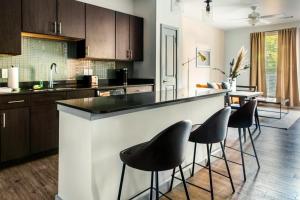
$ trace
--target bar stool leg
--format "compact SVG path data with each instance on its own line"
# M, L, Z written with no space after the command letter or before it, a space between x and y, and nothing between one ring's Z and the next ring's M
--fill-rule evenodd
M194 175L195 163L196 155L197 147L197 143L195 143L194 146L194 153L193 158L192 171L191 177L195 176Z
M187 200L190 200L189 194L187 188L184 176L183 171L181 165L179 167L181 175L182 180L184 187L186 195Z
M211 165L210 158L210 151L209 144L207 144L207 150L208 162L209 172L210 186L211 200L214 200L214 194L213 190L212 177Z
M122 171L121 179L120 183L118 196L118 200L120 200L121 196L122 189L124 177L125 172L126 164L123 164Z
M154 173L152 170L151 175L151 181L150 194L150 200L152 200L153 192L153 181Z
M226 156L224 147L221 141L220 144L223 154L223 156L225 163L229 178L231 183L231 186L234 194L235 190L235 189L232 178L228 164Z
M258 167L260 170L260 165L256 151L256 150L253 139L250 129L248 127L248 133L249 131L250 138L254 152Z
M209 155L211 155L212 149L213 144L210 144ZM209 164L209 163L207 161L206 166L207 168Z
M156 179L155 177L156 181L156 200L159 200L159 184L158 171L155 172Z
M174 180L176 168L174 168L172 174L172 176L169 190L168 192L171 192L173 187Z
M244 127L243 129L244 143L248 142L247 141L247 136L246 129Z
M242 165L243 169L244 181L246 181L246 176L245 167L244 158L243 147L242 140L241 129L239 128L238 130L239 134L240 148L241 153Z

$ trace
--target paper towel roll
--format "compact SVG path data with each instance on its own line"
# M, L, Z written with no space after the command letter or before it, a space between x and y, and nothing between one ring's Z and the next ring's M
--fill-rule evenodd
M12 67L8 69L8 87L14 89L19 89L19 68L15 67Z

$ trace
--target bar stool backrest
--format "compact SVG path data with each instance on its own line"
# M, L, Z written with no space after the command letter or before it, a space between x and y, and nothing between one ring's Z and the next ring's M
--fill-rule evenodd
M231 110L230 106L222 109L213 115L208 119L197 129L192 132L189 140L193 142L201 143L205 144L216 143L223 141L226 137L229 118L230 116Z
M229 127L238 128L248 128L252 126L255 113L255 110L257 106L257 100L251 100L245 104L241 107L235 112L230 116L229 123Z
M185 154L189 136L191 131L192 125L191 121L185 120L187 121L181 121L169 127L160 133L151 140L148 144L145 150L148 155L152 156L153 164L155 164L157 169L161 170L160 171L172 169L182 164L185 158Z

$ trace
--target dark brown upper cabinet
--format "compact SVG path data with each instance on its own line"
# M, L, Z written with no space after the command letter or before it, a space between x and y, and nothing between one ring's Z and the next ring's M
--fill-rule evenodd
M57 34L57 22L56 5L56 0L22 0L22 31L25 32L42 34L55 35Z
M143 18L141 18L122 13L117 12L116 15L116 59L118 60L141 61L143 60Z
M84 3L72 0L57 0L58 5L57 6L57 19L58 26L57 30L59 35L62 36L73 38L80 38L84 39L85 37L85 5Z
M85 39L85 4L77 1L71 0L22 0L22 23L23 21L22 31L31 33L51 35L72 38Z
M21 0L1 0L0 3L0 54L4 54L19 55L21 54Z
M86 30L85 57L89 58L100 59L115 59L115 46L116 42L115 31L116 33L115 24L115 11L95 6L86 4Z
M138 17L134 16L130 16L130 48L131 54L130 56L132 61L143 61L143 57L144 39L144 22L143 18Z
M119 60L130 60L130 44L129 39L130 41L130 16L127 14L116 12L116 59Z

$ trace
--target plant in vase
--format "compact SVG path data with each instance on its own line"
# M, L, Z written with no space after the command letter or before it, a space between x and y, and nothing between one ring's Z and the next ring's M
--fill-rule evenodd
M234 58L230 63L230 72L228 76L226 73L226 72L218 68L214 68L212 69L221 72L227 79L229 83L230 87L230 88L232 91L236 91L236 81L237 77L242 73L240 72L247 69L251 67L248 65L244 65L244 62L247 52L243 46L239 51L237 55L236 62Z

